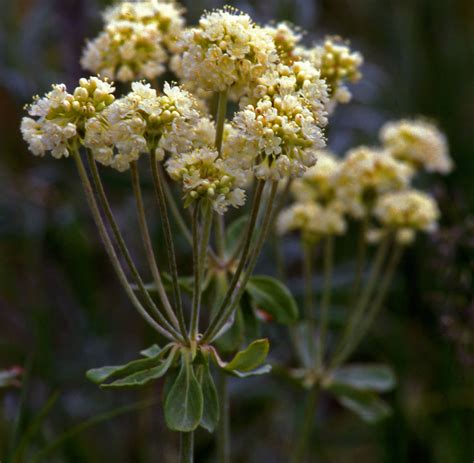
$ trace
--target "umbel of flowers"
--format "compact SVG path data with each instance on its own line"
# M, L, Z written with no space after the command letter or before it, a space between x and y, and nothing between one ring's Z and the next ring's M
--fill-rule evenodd
M429 123L417 121L388 124L381 132L383 148L356 147L341 160L324 150L328 117L338 104L351 99L347 85L360 79L361 56L340 39L330 38L309 48L302 44L303 35L294 27L284 23L262 27L245 14L230 7L205 13L196 27L185 28L182 8L173 1L150 0L119 3L104 12L104 27L97 38L87 43L81 62L85 69L99 75L80 79L78 87L69 91L64 84L55 85L43 98L35 97L20 128L33 154L43 156L49 151L55 158L73 157L88 203L109 259L133 307L159 336L159 343L142 352L142 358L125 365L91 370L87 377L104 387L140 386L166 375L171 380L163 405L168 428L182 433L181 462L192 462L194 430L200 426L212 432L227 409L225 396L218 398L210 366L212 362L219 372L240 377L269 372L270 367L264 363L269 348L267 339L256 340L225 363L219 342L231 326L270 230L275 223L279 234L298 230L309 249L321 241L346 234L348 220L360 220L377 228L364 227L364 234L385 243L387 235L407 244L417 230L432 231L438 215L433 199L407 188L419 168L444 172L451 167L443 136ZM138 230L153 283L148 286L133 259L111 207L101 176L104 167L129 176L137 213ZM147 161L163 233L170 290L163 282L164 263L157 261L140 179ZM190 244L193 255L192 294L190 302L183 298L172 226L173 221ZM226 238L226 211L244 207L248 197L248 215L236 246L231 253ZM322 366L326 315L317 334L319 362ZM169 64L179 83L158 81ZM122 95L116 95L112 79L131 84ZM279 214L289 191L297 201ZM237 102L235 115L228 115L227 99ZM219 438L220 448L227 449L225 427ZM207 283L214 279L217 290L209 294ZM219 462L228 463L228 455L223 449ZM347 357L348 348L344 347L337 360ZM173 197L176 189L182 201L178 205ZM324 305L328 310L330 298L326 296Z

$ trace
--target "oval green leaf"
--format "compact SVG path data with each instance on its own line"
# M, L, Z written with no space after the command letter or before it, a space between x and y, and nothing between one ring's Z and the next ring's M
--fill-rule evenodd
M164 408L165 420L168 427L172 430L182 432L191 432L197 428L201 420L203 413L203 393L194 373L190 358L190 352L183 352L182 355L180 371L173 385L166 396Z
M249 279L246 289L251 298L257 307L271 316L271 318L280 323L287 324L291 324L297 321L299 316L298 309L296 302L288 288L281 281L269 276L254 276Z
M252 371L260 367L267 357L269 350L269 343L268 339L260 339L250 344L245 350L238 352L232 360L225 366L225 370L233 372L232 371L236 370L243 373Z
M341 367L332 372L328 379L330 384L338 384L350 386L356 389L363 390L370 390L380 392L386 392L392 390L396 384L396 380L394 372L389 366L377 364L367 365L354 364Z
M208 360L207 358L203 365L198 366L200 370L199 379L203 395L203 412L200 424L204 428L211 433L214 431L219 421L220 411L218 396L214 380L211 374Z

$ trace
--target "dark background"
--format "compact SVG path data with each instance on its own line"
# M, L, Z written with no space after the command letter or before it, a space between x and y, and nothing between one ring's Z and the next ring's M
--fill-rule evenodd
M434 237L421 239L405 256L385 312L358 353L358 359L387 362L395 367L400 385L387 399L395 410L392 417L376 427L368 426L323 397L313 443L318 461L331 463L355 461L394 463L416 462L467 463L474 460L474 394L472 368L474 364L474 225L472 214L474 199L474 6L473 0L264 0L232 3L262 22L287 19L306 29L308 43L327 34L340 34L365 55L364 80L354 88L353 103L339 107L331 122L329 144L338 154L358 142L376 144L377 130L388 119L421 114L433 118L447 134L456 169L450 176L421 179L425 187L439 198L443 213L442 227ZM0 0L0 368L33 364L27 387L26 417L37 411L54 392L62 394L41 429L35 445L43 445L68 428L103 411L141 399L156 397L161 384L136 392L101 392L83 376L87 368L133 359L138 350L154 342L149 331L131 309L107 261L83 199L72 162L33 158L18 133L24 106L34 93L43 94L54 81L73 85L81 73L79 58L86 37L95 37L101 26L99 12L108 2L95 0ZM282 462L301 405L302 392L268 378L263 381L235 381L232 385L235 462ZM67 441L47 462L124 462L173 461L177 438L164 428L159 405L140 412L121 416ZM126 177L103 171L118 215L137 254L141 256L133 235L135 214ZM5 453L19 404L19 390L0 391L0 461ZM204 432L198 432L198 462L211 461L212 439ZM221 2L187 1L189 23L195 23L203 8L221 6ZM189 249L182 243L179 260L184 274L188 266ZM296 244L287 242L288 261L298 259ZM271 263L268 257L261 262L261 272L268 271ZM297 293L300 287L297 277L290 282ZM273 355L278 356L283 347L275 346ZM279 330L271 333L274 345ZM346 262L342 246L341 261Z

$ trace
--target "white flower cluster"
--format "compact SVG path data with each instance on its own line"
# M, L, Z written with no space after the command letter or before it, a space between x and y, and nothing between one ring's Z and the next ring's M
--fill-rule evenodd
M95 77L88 79L81 79L80 84L71 95L64 84L53 85L51 91L41 98L36 97L34 103L28 107L28 112L31 117L24 117L21 124L21 130L23 137L28 143L30 151L35 155L44 156L49 150L55 158L68 157L72 149L77 149L81 139L84 135L84 128L90 118L96 117L114 102L113 87L110 83Z
M201 147L188 153L175 155L168 160L166 164L167 171L172 179L182 183L184 195L184 207L188 206L193 202L199 200L208 200L212 207L217 213L222 214L226 212L229 206L240 207L245 203L245 193L241 187L245 182L246 178L243 172L237 164L221 159L217 150L210 147Z
M412 242L415 236L417 230L428 232L436 230L440 213L437 205L433 198L423 192L413 189L409 189L403 191L387 193L378 199L374 209L374 214L384 228L381 230L372 230L368 237L375 241L382 235L388 231L394 232L398 242L402 244L408 244Z
M205 14L200 20L198 27L190 29L184 32L178 44L182 53L179 64L175 67L181 73L180 77L186 82L190 82L202 90L218 92L229 89L231 96L237 99L248 90L249 86L265 73L272 64L276 63L278 57L272 36L264 29L256 25L249 16L231 8L226 8Z
M413 175L413 170L405 164L396 160L386 151L361 146L348 152L335 178L336 195L344 205L348 214L356 218L368 217L371 213L375 201L381 193L406 188Z
M104 29L97 38L87 43L81 61L83 67L91 72L124 82L142 78L152 79L164 73L169 51L174 51L176 41L184 27L183 10L174 3L155 0L124 2L110 8L104 14Z
M313 166L316 161L316 150L325 146L323 128L327 123L326 105L327 101L327 88L325 83L320 77L319 71L308 62L297 62L289 66L281 64L262 77L249 98L252 102L234 116L233 124L247 142L246 153L256 160L255 174L257 178L277 180L283 177L294 177L301 176L307 168Z
M157 95L156 90L152 89L149 84L134 82L130 93L124 97L117 100L111 105L98 117L90 119L87 123L84 145L92 150L96 160L105 165L109 165L120 171L128 169L131 162L137 160L140 154L154 152L159 160L163 160L166 151L173 153L182 153L190 150L193 143L193 127L199 120L200 114L197 108L197 104L191 94L177 86L172 86L166 83L162 95Z
M453 163L449 155L448 147L446 137L435 125L423 120L399 120L401 121L390 122L383 126L380 132L380 138L387 150L389 150L393 157L404 161L418 169L423 168L430 172L438 172L444 174L449 173L453 167Z

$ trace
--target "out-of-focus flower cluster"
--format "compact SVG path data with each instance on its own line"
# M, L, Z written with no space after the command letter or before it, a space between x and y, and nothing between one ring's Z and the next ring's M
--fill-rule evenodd
M96 38L88 43L84 51L81 61L83 68L106 77L124 82L144 78L153 79L163 74L166 69L165 65L171 52L175 51L176 41L184 28L183 9L173 2L169 2L157 0L148 0L136 2L123 2L109 8L104 13L104 29Z
M363 146L348 151L342 161L326 151L318 153L318 163L292 184L292 192L296 202L281 213L278 222L278 231L282 234L296 230L301 232L303 239L314 242L326 235L338 235L346 232L346 219L363 220L368 226L367 237L368 242L376 242L391 233L400 244L410 244L414 239L417 231L431 232L436 229L439 216L438 206L432 197L411 187L411 182L419 170L446 172L446 166L452 166L444 136L439 130L423 121L404 121L389 123L381 129L381 139L385 142L383 147L371 148ZM416 133L416 137L405 134Z

